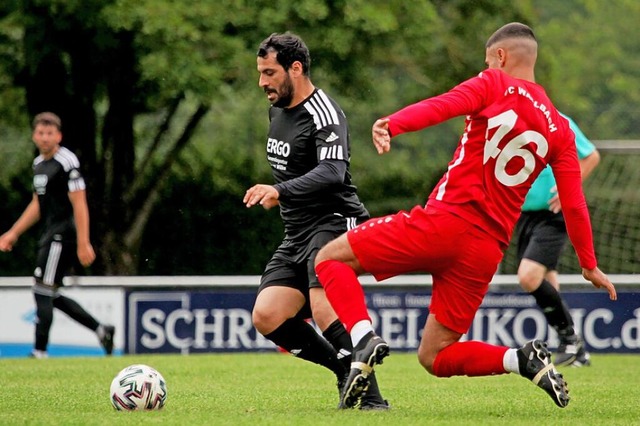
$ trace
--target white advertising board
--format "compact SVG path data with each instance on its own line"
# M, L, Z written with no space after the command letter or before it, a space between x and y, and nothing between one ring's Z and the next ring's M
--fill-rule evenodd
M34 341L36 310L34 297L30 287L5 289L1 292L0 327L0 357L24 357L29 355L33 347ZM60 289L60 293L73 299L102 323L111 324L116 327L114 354L120 354L124 345L124 303L123 288L110 288L72 287ZM53 323L51 328L48 352L50 357L61 356L82 356L103 355L104 351L101 346L95 333L71 319L61 311L54 309Z

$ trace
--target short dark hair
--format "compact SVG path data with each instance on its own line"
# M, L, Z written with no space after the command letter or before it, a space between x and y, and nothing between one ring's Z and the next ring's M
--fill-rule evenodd
M62 127L61 120L59 116L54 113L50 112L44 112L37 114L34 118L32 122L32 128L35 129L37 125L41 124L46 125L52 125L56 127L60 131Z
M309 51L303 40L298 36L289 32L280 34L278 33L273 33L260 44L257 54L258 57L264 58L272 51L276 51L276 59L281 66L287 71L295 61L299 61L302 65L304 75L309 76L311 59Z
M513 22L503 26L494 32L490 38L488 39L485 47L488 48L492 46L496 43L506 39L515 38L527 38L532 40L537 41L533 31L530 27L524 24L517 22Z

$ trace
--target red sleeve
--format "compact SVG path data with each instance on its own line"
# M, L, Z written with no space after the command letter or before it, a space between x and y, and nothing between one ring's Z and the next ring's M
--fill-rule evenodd
M575 144L571 144L551 165L555 177L568 235L579 259L580 266L587 269L592 269L598 266L594 250L591 224L586 201L584 196L579 165L575 148Z
M468 115L480 110L491 101L489 91L491 75L484 72L460 84L444 94L424 100L408 106L390 115L389 129L392 136L396 136L403 133L417 131L461 115Z

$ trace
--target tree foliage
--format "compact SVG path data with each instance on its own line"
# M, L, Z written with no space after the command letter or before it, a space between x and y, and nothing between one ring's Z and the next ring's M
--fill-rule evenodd
M640 17L640 3L633 0L621 0L614 2L603 2L596 0L564 2L545 0L539 2L538 11L544 24L538 33L549 72L542 81L549 89L559 108L576 118L581 127L592 139L632 139L640 137L640 125L637 119L640 93L637 89L640 78L640 46L637 42L636 23Z

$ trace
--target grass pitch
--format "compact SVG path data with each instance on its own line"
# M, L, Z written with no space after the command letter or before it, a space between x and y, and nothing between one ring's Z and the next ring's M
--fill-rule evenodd
M571 402L566 409L557 408L548 396L530 382L514 374L480 378L460 377L441 379L428 375L419 365L415 354L393 353L376 371L382 392L393 407L389 412L363 412L356 410L336 410L338 394L332 373L316 365L279 353L256 354L162 355L98 358L0 359L0 425L111 425L115 424L212 425L385 425L557 425L640 425L638 381L640 374L640 358L636 355L592 355L592 367L561 369L569 384ZM168 399L164 409L156 412L117 412L110 405L109 388L112 379L122 368L135 363L144 363L158 369L167 381Z

